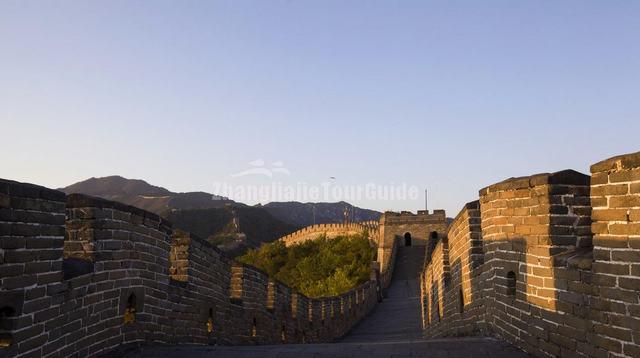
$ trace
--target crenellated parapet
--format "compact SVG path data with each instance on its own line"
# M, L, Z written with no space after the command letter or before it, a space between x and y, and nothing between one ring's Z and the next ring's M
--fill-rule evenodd
M284 242L286 246L298 244L310 240L314 240L320 237L326 237L330 239L340 236L350 235L368 234L369 240L376 244L378 243L378 221L363 221L365 222L347 223L337 223L317 224L306 227L280 238L279 240Z
M633 210L640 210L640 152L609 159L591 166L592 177L571 170L509 179L480 190L480 200L466 205L451 224L447 232L447 240L439 240L426 263L421 279L424 333L426 337L470 335L497 335L537 356L640 356L640 336L636 334L640 325L640 266L640 245L634 244L640 236L640 218ZM448 262L450 271L441 268Z
M378 260L381 266L380 270L384 272L392 268L392 264L391 256L394 249L397 244L412 246L426 246L427 250L435 248L435 241L438 237L442 237L446 231L447 225L445 210L435 210L432 214L425 210L420 210L416 214L407 211L399 212L394 212L386 211L381 217L379 223L378 256Z
M70 195L34 185L0 180L0 350L0 356L95 356L133 346L149 344L265 344L330 342L342 336L376 305L380 286L377 274L371 280L341 296L316 299L307 298L255 268L238 263L205 241L188 233L172 229L171 224L157 215L126 205L84 195ZM339 312L341 301L346 306Z

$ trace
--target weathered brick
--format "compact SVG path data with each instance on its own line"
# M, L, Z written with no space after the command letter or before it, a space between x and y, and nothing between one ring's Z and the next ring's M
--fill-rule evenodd
M609 233L613 235L635 235L640 233L640 223L630 223L626 224L613 224L609 225L608 230L609 228Z
M628 209L597 209L592 211L592 217L594 221L627 221L627 215Z
M616 250L611 252L611 258L613 261L632 262L636 263L640 263L640 250Z
M594 331L607 337L610 337L625 341L631 341L631 331L627 329L623 329L607 325L596 324L594 327Z
M628 264L611 263L605 262L595 262L592 267L594 272L615 275L629 275L630 271L630 268Z
M591 177L591 183L590 181L591 186L593 186L603 184L607 184L608 182L608 173L604 172L605 173L601 172L602 173L593 173Z
M640 195L627 195L625 196L614 196L609 199L609 206L612 208L623 208L640 207Z
M626 289L638 291L640 291L640 277L636 278L634 278L620 277L619 279L618 277L619 287Z

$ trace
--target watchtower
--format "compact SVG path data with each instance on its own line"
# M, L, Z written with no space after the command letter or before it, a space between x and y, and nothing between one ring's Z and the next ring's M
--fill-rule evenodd
M401 240L402 245L409 246L426 246L428 242L444 235L446 231L446 215L444 210L434 210L432 214L427 210L420 210L415 214L409 211L395 212L387 211L381 215L379 227L380 231L378 249L378 260L381 266L381 270L386 270L389 262L393 246L396 240Z

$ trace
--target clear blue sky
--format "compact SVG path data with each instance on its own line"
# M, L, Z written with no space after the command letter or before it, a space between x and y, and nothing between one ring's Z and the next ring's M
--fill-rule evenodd
M282 161L292 174L284 181L318 183L334 175L341 184L404 182L430 188L430 206L445 208L451 217L484 186L509 177L572 168L586 173L590 164L614 155L640 150L640 1L295 1L112 1L0 1L0 117L3 151L0 161L0 177L58 187L94 176L118 175L140 178L175 191L212 190L212 182L230 180L229 175L246 169L251 160ZM356 204L377 209L419 209L423 198L413 201L364 201Z

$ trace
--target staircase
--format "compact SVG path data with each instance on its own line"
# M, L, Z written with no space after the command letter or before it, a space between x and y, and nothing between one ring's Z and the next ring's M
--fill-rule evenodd
M424 262L425 246L403 246L398 248L397 254L396 265L392 280L387 292L387 296L382 303L378 304L371 314L363 320L343 338L342 342L348 343L381 342L420 340L422 331L421 317L419 275Z
M358 358L439 357L525 358L529 355L506 343L492 338L480 337L454 338L431 340L422 340L419 275L424 263L425 246L411 246L398 248L395 271L385 299L363 320L339 342L316 344L294 344L263 346L161 346L145 347L125 355L129 358L147 357L164 358L179 357L202 358L250 358L254 357L293 358Z

